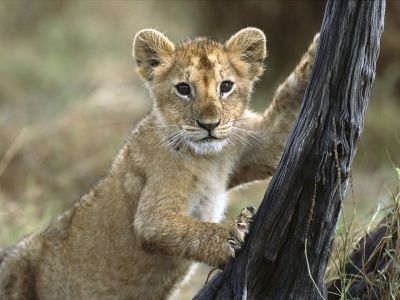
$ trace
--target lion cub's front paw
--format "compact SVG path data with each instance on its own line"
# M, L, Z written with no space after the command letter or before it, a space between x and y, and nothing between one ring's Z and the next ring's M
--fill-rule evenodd
M230 259L234 257L236 252L240 249L244 241L246 235L248 234L253 215L255 214L256 210L254 207L245 207L241 212L238 217L237 217L230 222L228 226L228 237L223 246L227 250L223 252L226 254L223 255L221 267L223 267Z
M239 250L244 241L246 234L248 234L253 215L255 214L256 210L254 207L245 207L240 213L238 217L236 217L230 225L230 237L228 241L232 250L236 251Z

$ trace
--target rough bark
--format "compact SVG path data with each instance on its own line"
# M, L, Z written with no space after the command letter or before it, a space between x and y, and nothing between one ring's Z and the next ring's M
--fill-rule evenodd
M320 42L309 83L304 96L302 107L295 125L290 135L281 160L273 177L255 218L253 226L246 243L237 256L198 293L194 299L318 299L328 297L324 282L324 276L337 221L357 143L363 127L364 117L372 84L375 74L375 67L379 49L379 41L383 26L385 0L373 1L327 1L324 19L320 33Z

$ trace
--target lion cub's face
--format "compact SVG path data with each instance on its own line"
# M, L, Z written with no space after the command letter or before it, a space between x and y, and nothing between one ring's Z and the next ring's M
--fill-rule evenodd
M166 145L177 148L191 148L196 154L205 154L221 151L224 145L230 141L234 141L240 133L235 125L240 119L247 107L252 89L253 83L263 71L262 63L266 56L265 37L260 30L253 28L247 28L240 31L230 38L224 45L220 43L203 38L199 38L186 41L176 46L163 35L155 30L142 30L136 35L133 46L134 54L138 67L138 72L146 82L155 101L155 105L160 117L160 123L166 127Z

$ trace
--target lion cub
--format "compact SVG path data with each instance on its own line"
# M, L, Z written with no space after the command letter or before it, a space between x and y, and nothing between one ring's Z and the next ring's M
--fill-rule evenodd
M115 159L107 176L70 209L56 219L45 229L29 236L16 245L5 249L0 255L0 299L164 299L169 297L185 276L194 261L201 262L217 267L223 267L240 247L248 230L254 208L246 208L232 223L218 224L224 213L227 190L244 183L271 176L280 157L288 134L296 117L307 82L317 43L316 39L293 72L278 89L272 103L262 116L249 111L248 106L254 83L263 71L263 62L266 56L266 40L263 32L255 28L245 28L235 34L224 44L203 38L191 39L176 45L159 32L149 29L140 31L134 39L133 52L138 68L138 72L145 82L154 103L151 113L139 124Z

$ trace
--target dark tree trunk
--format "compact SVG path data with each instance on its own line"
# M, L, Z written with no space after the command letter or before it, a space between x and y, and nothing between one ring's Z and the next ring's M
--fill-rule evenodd
M257 214L246 244L233 260L200 291L193 299L312 299L327 298L324 276L337 221L357 143L363 127L364 116L375 72L375 67L379 49L379 41L383 26L385 0L369 1L328 1L320 34L320 41L309 84L306 90L300 114L290 135L281 160L268 188Z

